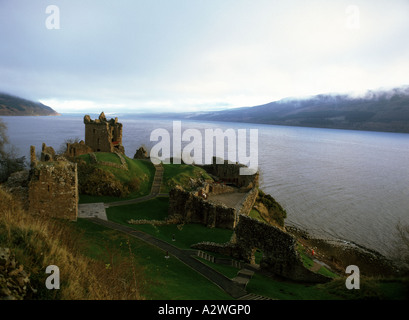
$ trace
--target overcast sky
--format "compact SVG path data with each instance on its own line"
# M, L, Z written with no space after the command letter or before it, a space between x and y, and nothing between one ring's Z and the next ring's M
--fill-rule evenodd
M93 0L0 0L0 90L45 103L61 113L66 112L172 111L206 110L258 105L284 98L326 93L342 93L405 85L409 84L409 0L327 1L215 0L122 0L113 1ZM59 29L49 29L50 25L57 26L56 11L45 12L48 5L56 5L59 10Z

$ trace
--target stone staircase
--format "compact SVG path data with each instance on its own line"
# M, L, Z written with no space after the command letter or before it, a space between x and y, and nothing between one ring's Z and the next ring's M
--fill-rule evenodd
M247 269L244 268L244 269L239 270L236 277L232 279L232 280L245 289L248 283L254 274L254 271Z
M156 168L154 179L152 185L151 191L151 195L156 195L160 193L161 185L162 184L164 168L163 168L162 164L158 164L160 165L155 165L155 170Z
M273 299L259 295L253 294L254 293L250 293L238 298L237 300L273 300Z

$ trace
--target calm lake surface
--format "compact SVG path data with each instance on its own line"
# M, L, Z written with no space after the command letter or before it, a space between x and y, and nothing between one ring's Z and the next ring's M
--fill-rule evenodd
M396 225L399 221L409 225L409 134L386 133L342 130L291 127L219 122L182 121L182 131L189 128L195 128L202 131L209 128L231 129L258 129L259 166L261 174L261 188L272 195L288 212L287 224L301 227L319 236L345 239L376 250L387 256L392 254L396 237ZM57 117L1 117L8 126L8 134L11 142L17 149L19 155L25 155L29 160L29 147L34 144L38 152L43 142L58 150L65 139L77 137L84 140L83 116L64 115ZM127 156L132 157L137 149L143 144L149 148L158 142L150 142L150 133L156 128L165 128L172 134L172 120L139 119L135 116L117 115L124 126L123 133L123 142ZM91 114L91 118L98 118L97 114Z

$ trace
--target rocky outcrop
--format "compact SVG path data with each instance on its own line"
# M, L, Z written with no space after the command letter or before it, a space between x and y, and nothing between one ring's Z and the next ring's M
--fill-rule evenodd
M136 152L133 158L136 159L148 159L149 157L148 153L145 147L141 146Z
M24 269L22 265L18 265L13 254L12 254L8 248L0 248L0 300L17 300L30 299L37 291L31 287L30 280L30 276Z
M381 276L385 277L398 275L399 272L393 262L375 250L369 249L349 241L341 240L342 239L317 238L305 231L293 226L287 226L286 230L299 240L298 241L306 247L315 250L315 256L321 261L331 266L332 269L340 273L345 273L347 266L352 265L359 266L360 274L371 277L373 276L377 277Z

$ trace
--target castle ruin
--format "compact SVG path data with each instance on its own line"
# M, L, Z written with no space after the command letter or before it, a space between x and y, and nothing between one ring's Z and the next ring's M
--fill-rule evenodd
M118 152L124 155L125 151L122 143L122 124L118 122L118 118L107 120L105 116L104 112L101 112L98 119L92 120L89 115L84 115L85 133L85 144L91 148L93 152Z

